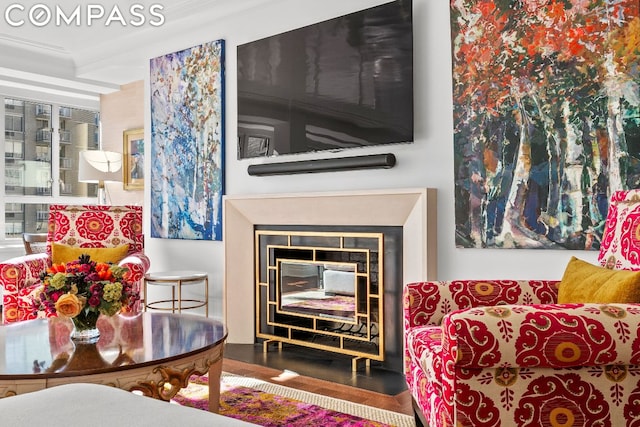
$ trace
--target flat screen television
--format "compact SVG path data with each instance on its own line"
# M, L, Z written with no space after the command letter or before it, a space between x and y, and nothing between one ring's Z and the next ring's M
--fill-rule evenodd
M238 158L245 158L363 147L384 144L413 142L413 55L412 0L397 0L388 3L241 45L237 49L238 125Z

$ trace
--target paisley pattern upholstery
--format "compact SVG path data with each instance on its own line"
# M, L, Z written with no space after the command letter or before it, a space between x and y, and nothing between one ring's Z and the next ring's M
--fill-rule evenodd
M640 269L640 189L624 191L617 191L612 195L604 230L598 260L605 267L617 269L636 270Z
M0 263L0 285L4 287L3 302L3 319L4 323L26 320L49 315L43 312L35 312L32 307L32 301L37 296L40 283L39 276L51 263L51 242L80 247L114 247L129 243L129 252L119 265L129 268L129 277L136 285L138 292L141 287L143 277L150 267L149 259L144 253L144 239L142 223L142 208L138 206L55 205L50 205L47 242L47 248L45 253L16 257Z
M408 388L430 427L495 426L516 427L561 426L640 426L640 304L558 304L558 281L492 281L467 280L407 283L403 294L405 371ZM616 192L612 195L598 258L601 265L614 269L640 270L640 189Z
M640 426L640 304L556 304L558 281L468 281L410 283L404 289L405 362L408 387L429 426Z

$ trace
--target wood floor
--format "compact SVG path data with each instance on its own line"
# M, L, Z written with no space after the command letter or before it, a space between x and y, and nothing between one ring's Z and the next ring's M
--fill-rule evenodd
M371 382L363 382L364 386L369 388L391 390L385 393L374 391L368 389L298 374L291 370L264 366L268 363L266 358L261 358L261 363L251 363L237 359L246 359L253 360L255 350L246 351L245 346L228 346L225 352L232 354L223 359L223 370L229 373L251 377L285 386L352 402L413 416L412 402L410 394L402 384L398 384L401 377L394 374L379 377ZM362 378L358 379L358 375L352 374L352 384L362 384ZM320 366L315 372L332 370L334 374L336 370ZM309 372L314 372L314 369L308 366L302 371ZM344 377L338 376L335 380L344 382ZM317 364L317 360L312 359L309 365ZM283 357L277 359L282 362ZM244 354L239 358L238 354ZM2 312L0 307L0 317Z
M289 387L375 407L413 416L412 404L410 394L406 389L396 394L382 393L309 376L300 375L293 371L286 369L276 368L255 363L251 363L233 358L233 351L231 356L224 355L223 370L230 373L257 378L261 380L279 384Z

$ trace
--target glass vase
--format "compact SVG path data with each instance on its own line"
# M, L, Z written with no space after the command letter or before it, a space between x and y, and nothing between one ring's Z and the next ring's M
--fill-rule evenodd
M94 343L98 341L101 333L97 327L97 321L100 314L91 312L87 313L83 312L71 319L74 327L71 333L71 337L72 341L82 343Z

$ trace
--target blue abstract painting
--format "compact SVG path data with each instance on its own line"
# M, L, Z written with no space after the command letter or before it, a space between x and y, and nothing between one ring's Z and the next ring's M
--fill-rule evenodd
M203 240L222 240L222 199L224 189L224 40L218 40L152 59L150 64L151 122L151 172L150 176L151 198L151 236L161 238Z

